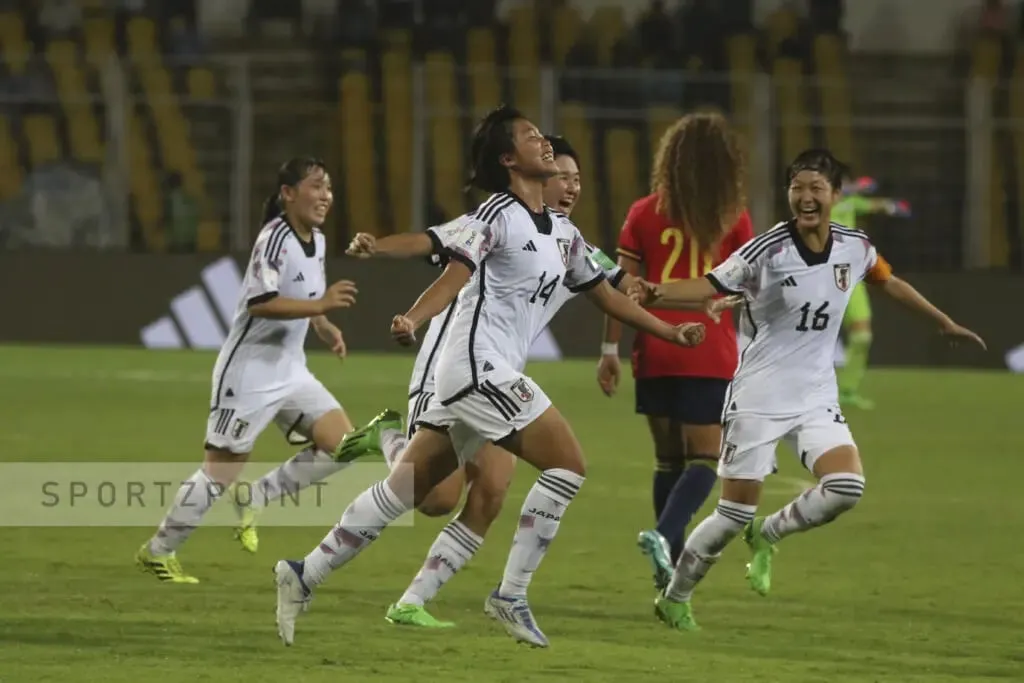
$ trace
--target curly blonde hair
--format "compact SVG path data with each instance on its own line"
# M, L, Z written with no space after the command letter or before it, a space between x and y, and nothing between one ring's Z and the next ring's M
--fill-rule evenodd
M652 173L652 192L657 193L657 210L695 239L702 250L711 252L746 209L746 161L737 137L727 120L717 112L698 112L681 117L665 133L659 142Z

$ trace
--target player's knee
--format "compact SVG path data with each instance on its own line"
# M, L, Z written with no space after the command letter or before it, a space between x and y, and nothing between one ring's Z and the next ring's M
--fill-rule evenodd
M470 490L462 515L469 517L470 521L463 521L474 530L480 528L487 529L499 515L502 509L506 495L506 489L479 483L475 483Z
M862 499L865 487L865 478L862 474L846 473L838 473L823 477L820 486L829 509L828 521L854 508Z

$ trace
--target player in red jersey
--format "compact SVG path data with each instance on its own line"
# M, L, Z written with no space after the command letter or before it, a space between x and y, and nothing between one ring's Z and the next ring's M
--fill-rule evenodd
M720 419L727 388L739 361L731 310L724 310L720 324L714 325L702 311L654 310L655 315L669 323L705 322L707 339L701 346L682 350L643 334L636 335L632 357L637 413L646 416L655 447L656 467L652 492L658 528L641 532L637 543L651 562L656 586L661 590L668 582L682 546L686 527L714 488L721 437ZM659 144L652 175L653 193L635 202L628 213L618 244L619 263L629 274L640 275L653 284L703 277L753 236L751 220L744 208L744 161L736 139L726 120L719 114L699 113L682 117L666 132ZM616 390L620 374L618 347L622 325L607 318L598 377L602 390L610 397Z

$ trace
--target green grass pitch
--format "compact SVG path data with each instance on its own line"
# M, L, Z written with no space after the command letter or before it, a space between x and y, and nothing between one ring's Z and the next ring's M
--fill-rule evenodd
M531 589L532 606L553 647L543 652L518 647L480 612L484 598L500 576L519 507L536 474L522 464L505 511L473 564L452 581L432 607L437 616L459 622L456 631L424 632L391 626L383 618L384 608L403 592L444 520L416 519L413 527L391 529L352 565L330 577L299 624L296 645L286 650L276 639L271 565L280 557L302 557L327 528L264 528L259 555L246 555L234 544L229 528L200 528L179 554L186 568L204 581L198 586L164 586L133 567L132 556L151 528L0 528L0 680L4 683L102 681L330 682L345 681L541 681L920 682L1024 680L1024 553L1020 547L1024 474L1020 378L1008 374L873 370L866 384L879 409L848 416L866 462L868 489L860 508L826 528L784 541L777 559L773 595L762 600L744 582L745 547L735 542L696 594L695 613L705 630L697 635L672 632L653 619L650 572L634 546L637 531L650 525L651 447L641 419L632 414L632 386L628 380L612 401L601 396L594 379L594 361L533 365L530 371L570 420L588 455L590 473ZM0 461L199 461L213 355L112 349L39 349L0 347ZM359 423L388 406L404 411L411 357L358 355L344 362L313 355L311 365ZM762 510L772 511L793 497L806 475L788 452L780 452L781 473L768 484ZM291 448L272 430L258 442L255 459L274 464L291 455Z

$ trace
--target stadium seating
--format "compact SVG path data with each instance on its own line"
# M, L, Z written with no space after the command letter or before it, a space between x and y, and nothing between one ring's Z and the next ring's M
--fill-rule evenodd
M1007 207L1005 181L1007 171L1005 151L999 143L999 134L997 131L993 144L989 202L990 222L987 243L988 250L987 266L1005 267L1009 260L1009 251L1006 208ZM999 41L991 38L982 38L974 45L971 57L971 78L985 79L990 83L998 83L1003 56L1003 47Z
M636 131L626 126L615 126L605 132L605 171L604 178L610 213L609 224L621 226L631 204L642 195L643 189L638 182L641 176L639 157L639 137ZM605 244L605 240L601 239L597 244Z
M803 81L803 64L798 60L787 58L777 58L773 65L773 75L775 79L775 89L780 125L779 131L780 143L780 151L783 159L788 160L795 158L800 152L813 146L809 117L804 98L805 92Z
M9 121L6 117L0 117L0 201L5 201L14 198L20 192L23 181L23 170L18 158L18 144L12 132Z
M539 119L541 114L540 87L540 59L539 24L533 3L527 3L515 6L510 12L509 19L508 57L514 105L527 115Z
M434 201L446 217L450 219L466 212L465 197L462 191L466 176L465 167L464 139L460 120L459 93L454 56L446 51L434 50L427 53L424 68L426 84L428 117L431 146L430 165Z
M551 49L551 58L554 64L563 65L568 54L582 33L583 22L578 9L574 6L569 4L562 4L552 10L552 14L548 32Z
M387 178L386 183L388 204L391 210L392 232L407 232L414 224L412 213L412 162L413 136L411 77L411 40L408 34L403 32L394 32L385 37L385 47L381 58L382 104L385 139Z
M571 143L581 156L580 161L583 189L573 215L573 220L579 228L586 239L592 243L600 245L606 244L601 229L598 200L602 193L602 188L597 171L595 139L585 104L577 102L566 102L561 105L559 115L559 130Z
M678 107L662 105L653 105L648 108L647 121L647 136L649 151L648 160L653 163L654 154L663 135L682 115L682 111ZM641 173L641 178L645 174Z
M105 17L89 17L84 20L83 33L86 60L94 69L102 69L110 59L116 55L115 42L115 28L112 20Z
M814 59L817 75L823 81L818 89L820 110L824 118L824 135L825 145L840 159L852 165L855 169L860 167L852 137L851 124L851 106L850 93L843 58L844 49L839 37L834 34L823 34L815 37L813 43Z
M489 27L475 27L469 30L467 38L467 67L470 104L472 109L471 119L475 120L484 115L502 101L501 75L498 68L497 43L493 29Z
M345 202L350 229L376 234L380 233L379 206L377 187L376 154L370 78L366 72L367 56L363 49L351 49L342 54L342 60L345 67L339 83L339 103L338 110L340 119L342 168Z
M595 39L598 55L598 65L606 67L612 64L613 51L616 45L622 38L627 30L621 6L600 6L594 12L589 23L587 30Z
M30 168L34 170L45 165L62 159L62 147L59 136L57 125L54 117L48 114L30 114L22 118L22 125L23 133L28 144L29 160Z
M0 17L0 46L3 50L4 60L8 71L15 76L21 75L25 72L33 52L33 47L27 37L25 25L20 15L15 12L1 12Z
M1017 240L1018 245L1024 245L1024 216L1021 211L1024 206L1024 131L1019 125L1012 128L1012 157L1014 161L1015 175L1015 188L1017 211L1017 220L1016 231L1018 235ZM1010 118L1018 121L1024 119L1024 45L1017 44L1014 56L1014 64L1009 87L1009 110Z
M77 161L90 164L100 164L103 160L104 151L99 125L86 84L86 77L78 58L76 43L66 40L53 40L46 47L46 58L55 82L67 126L71 155Z
M766 160L759 158L760 148L755 137L757 129L752 122L754 101L754 81L760 71L757 59L757 47L755 35L747 34L740 34L730 37L726 46L729 69L730 103L732 114L732 121L748 157L748 184L751 180L749 170L762 165Z

